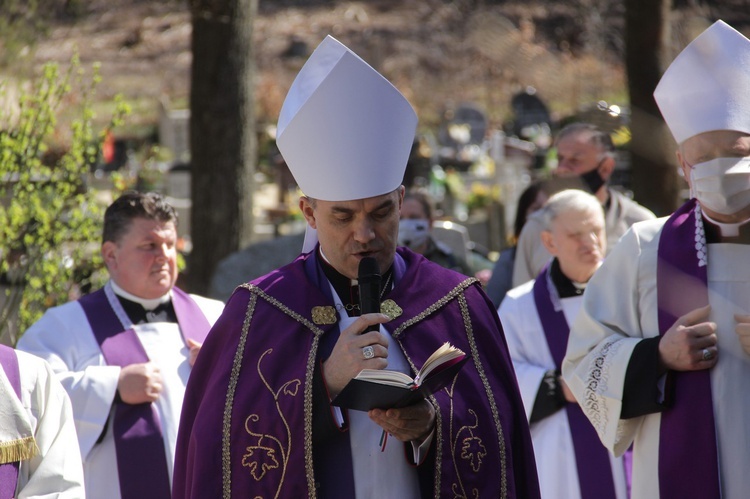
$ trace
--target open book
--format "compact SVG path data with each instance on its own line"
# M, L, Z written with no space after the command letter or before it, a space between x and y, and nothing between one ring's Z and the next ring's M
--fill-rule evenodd
M367 411L374 408L383 409L405 407L416 403L447 385L454 377L468 359L465 352L445 342L425 362L413 380L409 375L394 371L365 369L355 376L333 400L331 404L343 408Z

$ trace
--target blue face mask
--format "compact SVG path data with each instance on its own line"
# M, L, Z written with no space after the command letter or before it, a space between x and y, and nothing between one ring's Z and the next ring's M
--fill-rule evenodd
M429 237L429 231L430 227L429 220L423 219L401 219L399 223L399 232L398 239L399 245L408 247L411 249L420 247L426 243Z

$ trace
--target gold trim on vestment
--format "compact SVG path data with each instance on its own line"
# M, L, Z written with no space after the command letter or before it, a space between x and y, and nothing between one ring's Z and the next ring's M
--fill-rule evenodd
M0 464L10 463L24 461L32 458L38 455L39 451L34 436L28 436L17 439L0 443Z
M501 497L505 498L508 497L507 468L507 459L504 434L493 392L483 367L481 363L477 346L474 336L467 302L465 295L460 295L458 299L465 325L468 339L470 347L472 360L476 368L486 392L487 398L489 402L497 433L500 456L501 474Z
M244 284L240 286L251 292L251 296L231 372L224 414L222 444L223 494L226 499L231 498L231 451L230 440L232 407L251 321L259 297L311 331L314 336L307 363L304 387L304 445L305 471L309 498L316 498L312 442L312 400L313 378L319 342L325 332L314 324L318 323L311 310L312 321L295 312L254 285ZM464 291L479 281L474 278L467 278L440 299L416 316L406 321L393 331L392 336L400 344L399 337L405 329L425 319L455 299L458 301L473 361L487 395L498 436L501 468L501 497L507 497L507 460L504 436L497 406L488 380L481 364ZM457 458L465 461L475 472L479 472L487 452L483 442L472 431L480 425L477 414L469 408L468 412L474 419L474 423L459 428L454 435L454 419L453 396L454 382L445 389L450 399L448 428L453 466L457 467ZM248 426L260 419L259 414L250 414L245 420L247 432L258 439L252 450L264 453L265 461L249 463L254 467L247 466L255 478L261 480L266 471L283 465L282 477L277 489L277 496L283 485L290 450L292 446L290 429L279 407L277 398L277 408L286 428L289 445L279 453L280 461L272 451L274 445L282 449L280 440L274 436L252 432ZM429 400L436 409L436 453L434 479L434 495L439 495L441 487L444 438L443 429L443 414L435 397L430 395ZM272 353L274 349L268 349L261 357L256 368L271 394L296 396L300 380L289 380L279 389L274 391L266 382L262 375L261 362L265 356ZM454 483L451 487L456 496L478 496L479 491L474 489L467 495L462 483ZM396 317L404 312L391 300L386 299L398 309ZM403 352L413 370L417 370L405 351ZM239 452L250 452L250 447ZM460 474L456 468L459 481Z
M475 339L467 301L464 291L479 281L474 278L467 278L443 297L414 317L406 321L393 331L392 336L401 345L399 338L405 329L425 319L453 300L457 299L471 353L472 361L476 368L487 395L498 438L498 446L500 454L500 465L501 497L506 498L508 494L507 459L505 441L497 406L492 390L481 362ZM457 458L466 461L475 473L479 472L488 451L481 438L476 436L473 430L479 426L478 416L473 410L468 409L469 415L475 419L473 424L463 426L454 433L454 417L453 390L456 380L444 389L448 395L450 402L448 410L448 442L451 449L450 454L453 460L453 467L457 466ZM441 490L443 444L442 411L436 409L436 448L434 494L437 498ZM451 484L451 488L456 497L479 497L481 491L475 488L467 493L461 479L461 475L456 467L457 483ZM404 354L412 369L416 372L416 367L404 350ZM430 400L436 408L440 407L435 396L430 396Z
M408 327L421 321L444 306L470 286L475 283L480 282L474 278L467 278L467 279L458 284L457 286L442 298L431 305L421 313L403 323L391 333L395 339Z
M252 295L248 304L248 309L240 340L241 352L239 344L229 383L232 394L232 402L243 359L245 344L258 296L262 299L308 329L313 333L313 340L307 362L303 395L304 443L305 470L308 489L308 497L315 498L316 494L313 460L312 437L312 402L313 379L319 341L325 332L308 319L295 312L256 286L248 284L238 286L247 289ZM282 476L276 492L277 497L281 492L293 443L290 429L285 416L282 412L278 401L281 396L297 397L299 391L300 379L291 379L277 389L270 386L263 375L261 363L266 356L273 353L273 349L268 349L261 356L256 367L259 376L266 387L275 399L278 416L285 426L288 445L284 447L278 436L253 432L251 428L252 424L260 420L261 416L257 414L249 414L245 420L245 431L255 438L254 445L239 450L243 453L243 466L247 467L256 481L262 480L267 471L281 467ZM231 495L231 468L230 449L231 413L232 407L228 392L224 426L223 451L226 455L224 462L224 497Z
M224 499L231 499L231 420L234 397L244 355L244 351L249 330L249 326L252 319L257 300L257 296L251 296L249 300L244 322L242 328L238 345L233 361L227 392L222 424L222 479L223 495Z

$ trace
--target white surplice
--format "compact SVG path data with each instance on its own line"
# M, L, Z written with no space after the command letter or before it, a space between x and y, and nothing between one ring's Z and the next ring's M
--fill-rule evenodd
M6 399L0 403L0 415L5 418L15 413L31 431L39 451L36 456L20 462L16 492L16 498L21 499L40 497L53 497L61 499L80 499L84 497L82 464L77 448L76 436L70 400L47 363L31 355L21 352L17 352L20 375L21 399L17 398L4 373L0 368L0 383L4 387L0 391Z
M120 499L120 492L114 438L112 429L113 403L116 394L120 367L107 365L82 308L78 302L71 302L48 310L40 320L27 330L17 347L47 360L70 396L83 463L87 496L94 498ZM176 323L148 323L133 327L150 360L159 367L163 381L163 391L154 405L160 418L171 484L177 433L186 384L191 369L188 362L189 350ZM223 309L223 303L191 294L211 325L217 320ZM133 324L124 324L124 330ZM104 438L97 442L104 431Z
M658 466L660 413L624 420L620 419L625 375L633 349L640 339L658 336L656 277L657 251L661 229L667 218L663 218L634 225L623 237L588 284L581 312L573 325L563 368L564 377L576 397L589 403L582 405L605 445L619 456L634 442L632 492L633 499L651 499L659 496ZM745 499L750 489L750 474L747 469L750 458L750 390L746 387L750 377L750 357L742 349L735 331L734 313L750 314L750 245L718 243L708 245L708 286L711 309L710 320L717 323L719 359L710 375L719 454L722 494L723 499ZM598 380L596 391L589 389L589 380ZM601 369L593 367L595 363L601 363Z
M530 281L508 292L498 311L516 374L527 418L529 419L544 376L547 371L554 370L555 366L537 310L533 294L534 281ZM542 499L575 499L581 497L574 447L566 410L562 409L549 416L530 425L530 429L538 472ZM625 499L627 495L624 470L621 458L616 458L610 453L610 459L617 498ZM563 298L558 301L568 323L572 323L582 305L582 296Z

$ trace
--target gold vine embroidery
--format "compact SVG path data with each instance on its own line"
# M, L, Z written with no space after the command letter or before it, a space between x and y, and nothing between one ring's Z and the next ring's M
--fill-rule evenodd
M401 325L391 335L396 339L407 328L425 319L454 299L457 299L474 363L486 392L498 436L498 443L500 454L501 497L507 497L507 467L505 441L497 407L488 379L479 360L479 356L464 290L479 281L469 277L421 313ZM475 473L479 471L488 452L482 439L473 432L480 425L476 412L471 409L467 410L474 420L474 424L461 426L454 436L454 409L453 390L456 382L455 378L450 386L444 389L448 395L450 401L449 405L448 440L450 445L452 459L458 482L450 485L455 497L469 497L461 480L461 474L458 469L458 459L464 459ZM434 493L437 497L441 491L442 447L443 438L442 431L442 412L436 410L437 444L435 466L435 483ZM476 487L471 489L470 496L478 498L481 492ZM403 351L413 370L416 370L413 361ZM435 397L431 395L430 400L434 406L439 407Z
M498 437L498 443L500 454L501 492L501 497L507 497L508 493L507 486L507 461L504 432L500 420L499 413L492 390L483 367L480 361L479 353L471 324L471 318L469 313L468 306L465 296L461 294L458 299L470 346L472 359L485 389L490 406Z
M292 451L292 439L290 427L279 404L280 396L296 397L301 383L299 379L289 380L276 390L269 384L263 373L261 365L265 357L272 353L274 349L267 349L259 358L256 368L258 375L268 391L272 394L279 419L283 425L286 433L286 447L277 436L255 432L251 428L253 423L261 421L261 416L257 414L250 414L245 421L245 429L247 433L257 439L255 445L248 446L242 460L242 465L248 468L255 481L262 481L267 471L281 467L281 478L278 485L275 497L278 497L286 475L290 455Z
M315 486L312 447L312 381L319 340L325 331L315 326L311 321L292 310L254 285L244 284L239 286L249 291L251 295L237 350L234 359L229 384L224 414L222 448L223 497L231 498L231 467L230 446L231 412L250 325L258 299L261 298L311 331L314 336L306 368L306 378L304 386L304 444L305 468L309 497L315 498ZM248 433L258 438L255 445L246 448L246 453L243 457L243 466L247 466L254 479L259 480L270 470L283 466L282 477L277 490L277 497L283 483L291 445L290 429L278 405L278 397L282 395L289 396L297 396L300 380L291 380L275 391L270 386L264 378L260 369L260 363L264 356L271 353L270 348L261 356L256 367L263 382L275 398L278 412L286 429L289 443L288 449L282 449L279 438L269 435L252 432L250 426L261 419L259 415L253 413L245 419L245 428ZM279 453L269 445L277 442Z

